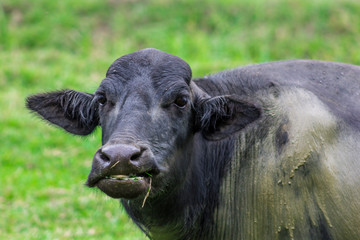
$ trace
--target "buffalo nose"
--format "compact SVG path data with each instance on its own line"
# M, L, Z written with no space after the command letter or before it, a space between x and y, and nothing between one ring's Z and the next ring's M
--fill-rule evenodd
M100 159L105 162L110 162L110 164L115 164L118 162L123 162L136 161L141 157L143 150L138 147L133 145L121 144L115 144L117 145L112 145L104 146L100 149L99 154Z

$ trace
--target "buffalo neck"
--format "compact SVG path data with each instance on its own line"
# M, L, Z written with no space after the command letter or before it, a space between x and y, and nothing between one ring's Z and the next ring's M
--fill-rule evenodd
M235 141L232 137L217 141L209 141L203 138L202 133L197 133L183 146L175 153L174 165L170 167L170 171L169 175L172 176L162 194L158 194L154 197L147 200L148 202L144 208L141 208L140 200L130 201L122 200L124 207L135 223L152 239L205 239L203 235L211 229L214 223L213 216L214 212L218 205L221 182L232 157L234 150Z

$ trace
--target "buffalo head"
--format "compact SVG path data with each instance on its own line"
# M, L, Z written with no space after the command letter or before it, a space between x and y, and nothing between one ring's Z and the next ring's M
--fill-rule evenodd
M81 135L88 135L99 125L102 129L102 145L95 153L91 170L87 180L87 185L91 187L95 186L111 197L131 199L143 196L148 192L152 181L152 197L160 194L165 187L171 186L173 179L180 176L173 170L181 162L182 169L188 167L188 160L184 150L192 143L194 135L198 133L207 141L218 141L238 131L259 117L260 112L255 106L242 99L230 95L210 96L194 82L191 81L192 74L189 65L178 57L153 49L145 49L119 58L110 66L104 79L94 94L85 93L71 90L66 90L34 95L27 98L27 107L40 115L46 120L74 134Z

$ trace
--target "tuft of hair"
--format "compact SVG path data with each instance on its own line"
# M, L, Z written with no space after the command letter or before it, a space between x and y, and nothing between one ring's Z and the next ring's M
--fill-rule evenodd
M78 120L80 126L90 128L94 123L94 119L98 121L98 110L97 105L93 99L92 95L79 92L72 90L65 90L63 95L61 95L59 99L60 101L60 105L64 110L67 118L71 119Z
M197 105L200 106L196 111L198 116L197 123L197 127L206 131L212 131L216 130L218 121L224 121L228 119L232 116L232 109L228 107L228 103L227 99L223 96L219 96L208 99L199 99Z

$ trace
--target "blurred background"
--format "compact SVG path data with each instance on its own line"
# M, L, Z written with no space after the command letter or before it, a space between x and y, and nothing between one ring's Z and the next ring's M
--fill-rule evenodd
M99 129L89 137L76 137L46 124L29 113L24 106L26 96L34 93L67 88L90 92L95 91L111 63L120 56L143 48L156 48L181 57L191 65L195 77L239 66L270 61L303 58L360 64L360 0L199 0L174 1L170 0L151 1L147 0L64 0L60 1L38 0L0 0L0 214L0 239L146 239L128 218L117 201L109 198L95 190L86 188L84 184L90 169L93 155L101 143Z

